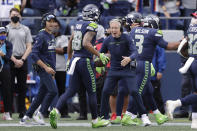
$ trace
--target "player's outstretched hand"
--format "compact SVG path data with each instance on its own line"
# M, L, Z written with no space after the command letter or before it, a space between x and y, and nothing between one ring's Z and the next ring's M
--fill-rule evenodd
M125 67L131 60L131 58L130 57L122 56L123 60L121 62L121 66Z

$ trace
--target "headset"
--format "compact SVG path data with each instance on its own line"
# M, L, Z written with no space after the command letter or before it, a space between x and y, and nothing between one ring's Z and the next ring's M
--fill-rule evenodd
M46 21L51 21L49 20L54 19L56 22L57 20L56 16L52 13L49 12L49 13L44 14L42 17L41 27L44 28L45 28L46 24Z

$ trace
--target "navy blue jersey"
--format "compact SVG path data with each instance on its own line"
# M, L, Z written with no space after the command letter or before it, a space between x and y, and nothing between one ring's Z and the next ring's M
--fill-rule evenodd
M56 60L55 43L55 42L54 38L55 39L53 35L48 33L44 30L42 32L41 30L35 38L35 40L32 50L32 59L33 59L35 63L39 60L41 60L48 66L49 66L55 70Z
M122 56L129 56L131 59L132 60L136 59L137 55L137 51L136 47L133 43L133 42L129 37L127 34L120 34L122 35L118 38L115 38L110 35L110 36L105 39L101 48L100 52L105 53L109 52L111 55L111 65L110 69L113 70L120 70L125 68L129 68L129 63L127 66L123 67L121 66Z
M187 31L188 43L189 47L188 45L189 48L188 49L189 56L197 58L197 25L190 25Z
M138 50L138 60L142 60L151 62L154 55L155 50L156 46L157 45L158 45L163 48L166 48L168 43L165 41L164 41L162 32L159 30L151 28L139 27L135 27L137 28L133 28L130 33L130 36L134 42Z
M83 42L82 44L84 36L86 33L86 32L90 31L97 32L98 25L96 23L89 21L78 21L75 26L74 29L74 36L72 42L72 48L74 51L74 57L83 57L92 58L93 55L87 50L83 47ZM96 35L95 35L92 40L91 42L94 46L96 39Z

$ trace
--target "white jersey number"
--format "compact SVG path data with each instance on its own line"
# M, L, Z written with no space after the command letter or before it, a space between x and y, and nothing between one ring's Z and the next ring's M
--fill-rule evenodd
M74 37L72 41L72 49L75 50L80 50L82 46L81 47L82 39L82 35L81 31L74 31Z
M193 55L197 54L197 42L196 42L193 44L192 45L193 41L196 41L197 39L197 34L193 35L195 34L188 34L189 42L188 41L189 46L188 51L189 54L195 54Z
M138 53L141 54L142 53L143 45L142 45L144 41L144 36L142 35L135 35L135 39L139 40L140 41L136 42L136 46L138 47Z

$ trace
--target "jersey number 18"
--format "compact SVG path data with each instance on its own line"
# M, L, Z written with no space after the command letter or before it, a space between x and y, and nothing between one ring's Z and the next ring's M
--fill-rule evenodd
M82 35L81 31L74 31L74 37L72 41L72 49L75 50L80 50L81 48L82 39Z

